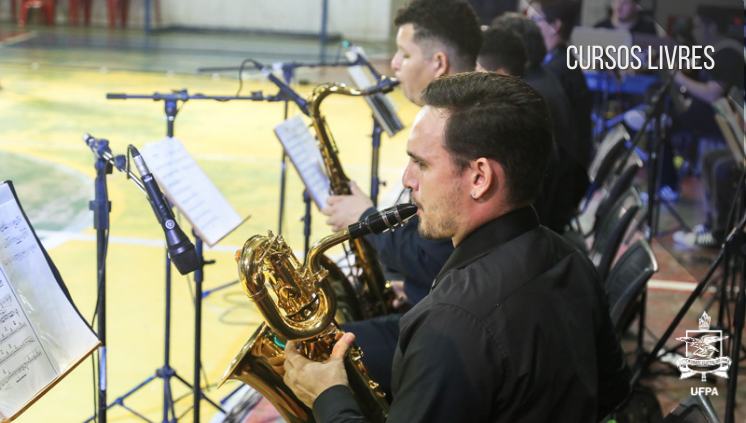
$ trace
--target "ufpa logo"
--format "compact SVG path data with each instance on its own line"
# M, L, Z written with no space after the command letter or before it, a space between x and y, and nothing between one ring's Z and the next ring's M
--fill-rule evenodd
M721 330L711 330L710 327L711 318L705 311L699 321L699 330L686 330L686 337L676 338L680 341L686 342L686 357L678 360L677 365L681 373L681 379L688 378L697 374L701 374L702 381L706 381L706 375L710 373L716 376L724 378L728 378L727 372L731 364L730 358L722 355L724 337Z

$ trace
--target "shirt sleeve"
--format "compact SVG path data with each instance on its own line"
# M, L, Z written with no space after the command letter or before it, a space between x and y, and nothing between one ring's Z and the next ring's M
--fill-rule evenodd
M495 364L495 344L477 319L463 309L450 305L440 305L432 308L421 317L407 324L417 326L408 330L402 328L399 344L402 356L399 375L394 376L398 381L387 423L440 423L488 421L492 410L496 391L502 383L499 366Z
M436 277L454 249L451 240L432 241L422 238L417 231L419 216L414 216L407 221L404 226L393 231L389 231L379 234L365 236L376 250L380 261L390 269L403 275L409 281L413 282L422 290L429 291L432 282ZM377 211L375 208L370 208L360 217L363 219Z
M616 338L614 327L609 314L609 309L605 291L601 288L599 282L597 292L601 302L601 321L596 338L596 343L598 363L597 367L598 375L598 397L597 414L599 418L604 417L609 413L625 399L631 390L630 383L631 375L627 363L626 356L619 342Z
M314 402L313 407L313 412L316 422L321 423L363 423L367 422L362 413L351 391L347 386L341 385L336 385L326 390L319 395Z

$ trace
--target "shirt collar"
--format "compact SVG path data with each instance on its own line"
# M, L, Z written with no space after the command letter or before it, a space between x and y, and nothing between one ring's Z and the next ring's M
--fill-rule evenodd
M452 269L462 267L471 261L483 255L487 252L509 241L526 232L539 226L539 219L532 206L526 206L510 212L484 224L468 235L455 249L436 278L433 288L437 285L440 278Z

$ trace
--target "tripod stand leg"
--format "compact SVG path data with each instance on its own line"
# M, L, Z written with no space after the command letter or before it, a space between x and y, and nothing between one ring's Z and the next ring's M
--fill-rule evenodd
M728 391L726 403L726 411L724 423L734 423L735 395L736 395L739 364L740 349L742 348L742 338L746 317L746 274L743 273L746 271L746 263L741 259L740 289L737 297L733 323L732 357L731 370L728 382Z
M151 423L151 421L141 415L124 404L124 400L146 385L154 380L158 376L154 375L148 378L132 389L128 392L116 399L110 404L106 408L107 410L111 408L116 405L121 406L134 414L142 419ZM94 420L97 416L93 416L83 423L88 423Z

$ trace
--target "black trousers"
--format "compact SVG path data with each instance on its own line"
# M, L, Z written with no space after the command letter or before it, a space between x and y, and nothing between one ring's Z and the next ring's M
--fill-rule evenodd
M340 325L345 332L352 332L356 337L355 342L361 349L363 353L363 364L385 393L388 401L392 401L391 387L393 358L398 344L400 314L383 316L364 321L345 323Z
M727 233L731 229L728 225L728 219L733 201L736 199L736 190L742 170L731 152L728 148L708 151L702 158L702 177L705 187L705 194L707 202L707 215L705 226L710 230L717 241L723 241ZM740 215L740 210L736 210L736 216Z

